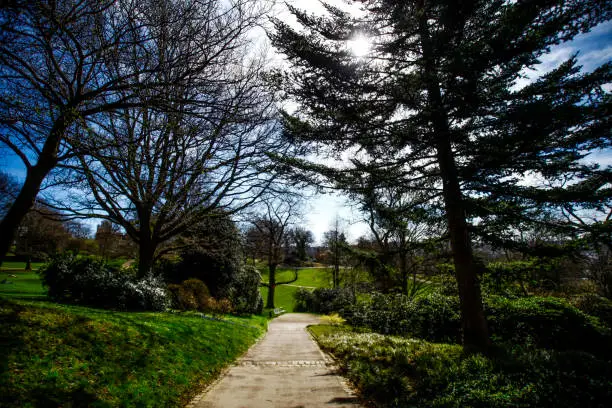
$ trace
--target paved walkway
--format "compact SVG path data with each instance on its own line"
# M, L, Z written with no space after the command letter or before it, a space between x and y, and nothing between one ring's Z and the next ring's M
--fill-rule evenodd
M268 332L264 338L254 346L207 392L196 398L189 406L195 408L316 408L324 407L343 408L348 407L353 408L360 407L358 399L351 394L328 357L324 355L305 329L307 325L319 323L318 317L311 315L290 313L282 315L270 322Z

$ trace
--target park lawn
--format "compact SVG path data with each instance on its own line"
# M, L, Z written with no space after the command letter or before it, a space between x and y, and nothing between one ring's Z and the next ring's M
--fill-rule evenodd
M9 261L7 262L3 262L1 268L0 266L0 271L3 272L25 271L26 262L19 262ZM31 265L33 271L37 270L45 263L41 262L32 262Z
M37 301L13 300L0 296L0 407L76 406L106 407L129 406L154 407L181 407L218 375L221 370L246 351L265 330L266 318L259 316L245 318L227 317L222 321L203 318L196 313L135 313L117 312Z
M316 288L321 287L331 287L331 273L328 269L320 268L306 268L304 269L299 269L298 274L298 279L296 282L292 282L291 285ZM293 279L294 275L294 268L278 268L276 272L276 281L288 281ZM260 271L262 275L262 280L267 283L268 280L268 275L267 268L261 268Z
M295 300L294 295L298 288L293 286L280 285L276 287L275 294L275 307L284 309L288 312L293 312L295 305ZM265 305L267 300L268 288L262 286L260 289ZM264 315L267 315L271 309L264 309Z
M12 271L2 271L0 274L0 282L0 296L8 298L41 299L47 298L47 291L43 286L39 275L34 272Z

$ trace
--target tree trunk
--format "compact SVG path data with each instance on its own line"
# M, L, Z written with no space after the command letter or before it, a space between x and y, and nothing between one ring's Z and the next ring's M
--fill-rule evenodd
M23 219L33 206L42 184L44 180L49 173L57 164L57 154L61 139L62 139L67 128L71 122L73 113L70 116L63 112L55 122L44 144L39 156L37 164L28 169L25 181L16 199L5 216L0 223L0 267L14 240L17 230Z
M402 291L407 295L409 294L408 287L408 275L407 268L406 255L404 251L400 249L399 254L400 269L401 279Z
M276 264L269 264L269 271L268 292L266 306L266 308L275 308L274 299L275 290L276 284L275 274L276 268Z
M20 224L33 206L43 181L54 165L43 165L40 161L39 164L29 169L24 183L19 194L0 223L0 266L12 244Z
M484 314L479 281L473 259L472 250L466 218L466 213L453 151L448 118L444 108L442 97L436 72L436 65L430 40L426 14L422 12L419 24L424 64L424 70L423 74L427 89L429 107L431 111L431 119L435 135L437 156L443 187L443 195L457 282L459 291L464 347L469 350L486 351L489 345L489 341L487 324Z

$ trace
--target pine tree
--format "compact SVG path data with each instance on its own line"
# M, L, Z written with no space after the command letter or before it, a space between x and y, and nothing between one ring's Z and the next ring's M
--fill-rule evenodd
M438 206L444 211L452 250L460 298L464 346L472 350L486 350L489 343L472 243L475 238L496 239L500 226L509 231L518 223L540 223L541 215L569 201L594 206L610 201L611 170L580 162L590 150L610 147L610 95L602 88L612 77L612 63L605 64L592 72L582 73L575 56L522 88L519 83L527 68L534 67L551 47L572 39L611 17L612 3L601 0L458 1L454 0L374 0L362 2L365 13L361 18L326 4L327 16L318 17L290 7L300 26L296 28L277 19L272 43L286 55L290 68L276 77L284 93L299 106L294 113L284 115L286 132L293 140L325 146L338 158L350 151L350 162L341 168L294 160L290 164L308 174L320 176L352 194L360 194L360 181L367 179L381 186L420 193L423 202ZM360 36L371 38L370 54L357 59L350 51L347 42ZM517 182L526 174L536 175L548 185L540 187ZM576 182L584 188L566 188Z

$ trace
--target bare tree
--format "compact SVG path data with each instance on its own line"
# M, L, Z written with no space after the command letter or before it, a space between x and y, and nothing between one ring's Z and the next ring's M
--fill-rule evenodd
M19 186L16 180L8 174L4 172L0 172L0 216L4 216L8 210L11 206L15 198L19 191Z
M324 246L331 252L332 270L332 278L333 288L338 288L340 285L340 269L343 262L343 253L346 252L346 248L348 245L345 234L342 227L342 222L340 217L336 216L331 230L324 232Z
M252 245L266 261L269 273L268 282L262 282L262 285L268 288L268 294L266 302L266 308L275 308L274 299L276 286L295 282L298 278L298 273L296 268L293 279L286 281L278 282L276 279L276 270L279 264L283 262L285 250L285 243L291 226L300 216L299 210L300 200L294 196L286 195L281 196L267 199L262 203L263 211L253 217L251 222L252 226L251 230L247 233L247 237L253 240Z
M89 143L86 137L112 133L112 126L130 110L134 109L139 120L127 123L142 125L142 115L154 116L152 112L179 112L179 118L167 118L168 123L185 124L181 114L202 112L224 83L217 83L219 70L226 64L229 72L239 69L229 65L236 61L234 51L244 46L243 38L258 24L265 9L264 3L253 0L232 0L225 2L210 0L69 0L63 1L41 0L34 2L16 2L16 7L0 8L1 31L0 36L0 143L23 161L27 174L23 187L0 224L0 258L6 253L21 220L32 206L41 188L50 183L48 175L59 166L78 167L81 163L75 161L75 148L82 152L85 148L100 145ZM242 104L227 105L228 113ZM231 82L237 89L245 82ZM212 120L218 122L224 119L216 115ZM126 145L119 148L129 153Z

